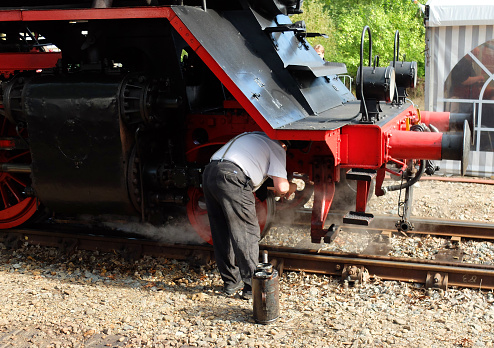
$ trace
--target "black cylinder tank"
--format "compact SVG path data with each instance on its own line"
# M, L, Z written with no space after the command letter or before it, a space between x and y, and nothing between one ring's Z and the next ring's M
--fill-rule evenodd
M97 214L120 214L137 213L130 200L127 185L127 173L129 153L133 142L133 135L127 131L119 116L119 95L123 78L121 74L111 75L92 73L83 74L38 76L31 78L22 90L22 107L28 128L30 146L32 155L32 172L33 186L39 199L43 204L57 212Z

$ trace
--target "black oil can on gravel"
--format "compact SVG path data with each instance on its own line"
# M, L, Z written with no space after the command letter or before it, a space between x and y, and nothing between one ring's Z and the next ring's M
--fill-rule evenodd
M253 316L256 323L267 324L276 321L279 316L279 278L278 271L274 268L272 264L268 262L267 254L263 254L263 262L258 264L255 270L252 280L253 312Z

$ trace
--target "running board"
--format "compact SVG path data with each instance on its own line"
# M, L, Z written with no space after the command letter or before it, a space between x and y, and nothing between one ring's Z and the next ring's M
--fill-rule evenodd
M358 212L354 212L352 211L348 213L343 217L343 223L349 224L360 225L368 226L374 217L374 215L373 214Z

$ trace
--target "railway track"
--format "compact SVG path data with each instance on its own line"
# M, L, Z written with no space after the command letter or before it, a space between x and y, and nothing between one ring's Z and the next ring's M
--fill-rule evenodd
M388 244L392 231L383 229L376 233L377 237L362 254L323 250L320 244L302 243L302 247L286 247L261 245L261 250L268 252L271 262L281 271L300 271L337 276L350 283L364 282L371 277L378 277L385 280L394 280L408 282L423 283L426 287L443 289L452 286L486 289L494 289L494 265L486 265L461 262L458 247L453 247L433 260L428 260L387 256ZM144 255L157 256L180 260L187 260L201 264L208 262L214 258L213 249L208 245L166 244L140 238L123 238L122 236L108 235L108 231L103 229L91 229L69 226L50 226L34 229L21 228L0 231L0 241L8 248L14 248L25 242L32 244L59 248L68 253L78 250L97 250L101 252L117 252L130 259L136 259ZM477 239L493 239L487 234L494 232L494 224L478 224L474 223L434 220L429 220L421 226L439 228L444 223L438 235L451 237L453 241L458 242L458 236ZM434 232L422 229L416 233L430 234ZM371 249L373 254L368 253Z
M407 232L407 234L423 234L439 236L471 239L494 240L494 224L479 222L454 220L425 218L411 217L410 222L416 227L412 230ZM357 230L381 230L396 231L395 223L399 220L396 216L384 215L375 215L375 216L370 226L361 226L355 225L350 228ZM311 213L311 209L301 209L296 211L296 216L285 220L292 221L296 221L295 224L304 225L310 224ZM327 221L333 221L337 224L342 221L343 216L345 212L338 212L329 212ZM282 217L280 220L284 220Z

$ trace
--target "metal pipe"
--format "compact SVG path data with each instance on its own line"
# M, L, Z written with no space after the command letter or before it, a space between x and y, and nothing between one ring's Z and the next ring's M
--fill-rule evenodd
M434 125L438 130L442 132L459 131L463 130L464 122L466 119L471 129L472 128L473 120L472 122L473 114L463 113L437 112L427 111L421 111L421 121L427 125Z
M31 166L27 164L22 164L2 163L4 164L0 164L0 172L19 173L31 173Z
M429 126L431 124L435 126L440 132L446 132L450 131L450 112L438 112L424 111L420 111L421 119L422 122ZM463 126L463 121L462 124Z
M400 131L395 131L388 137L388 142L389 156L400 159L432 159L430 160L442 159L442 141L444 133L426 132Z
M364 85L363 76L363 64L364 44L365 34L367 31L369 38L369 44L368 55L369 53L368 61L369 67L371 66L372 56L372 41L370 28L367 26L365 26L362 32L361 40L360 53L360 67L359 74L360 86L361 108L361 113L363 109L366 113L362 115L362 119L368 121L369 117L367 107L365 103L365 99L363 91L363 83Z
M92 8L111 8L113 0L94 0L92 6Z

